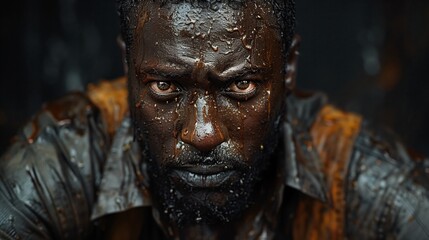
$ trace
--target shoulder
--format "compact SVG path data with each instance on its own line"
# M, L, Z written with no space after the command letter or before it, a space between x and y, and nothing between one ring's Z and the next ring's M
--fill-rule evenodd
M91 140L91 143L96 143L102 148L106 148L109 144L112 136L114 135L117 128L128 113L127 97L126 78L120 78L110 81L102 81L97 84L89 84L87 92L72 92L58 99L44 104L39 112L33 116L29 122L18 132L9 151L2 158L7 158L11 152L23 147L29 148L36 147L40 145L57 145L57 147L64 147L82 149L81 143L83 139Z
M57 100L45 104L40 112L35 115L16 136L12 145L0 159L0 203L1 211L6 217L0 217L0 236L7 235L13 238L47 239L48 236L56 239L81 237L88 229L92 207L96 197L96 191L102 176L102 169L110 146L111 136L114 132L108 130L115 127L106 119L116 113L115 121L120 121L120 117L125 115L117 106L114 111L106 112L105 102L101 101L101 89L108 82L97 85L90 86L88 93L71 93ZM105 99L118 99L118 95L106 93ZM112 85L116 84L115 80Z
M319 110L313 122L311 130L312 139L319 156L328 189L331 207L323 213L324 219L330 219L326 226L337 226L336 229L344 229L344 231L334 230L333 234L350 238L377 239L391 238L408 239L424 239L429 238L429 159L412 155L406 148L394 135L384 130L371 128L358 114L342 111L330 105L324 105Z
M394 237L404 239L424 239L429 238L429 159L412 154L406 148L393 134L383 130L376 131L367 126L363 125L354 145L353 153L350 160L347 183L348 223L349 234L362 233L365 238L383 238Z
M320 170L312 168L312 171L320 171L325 185L328 202L324 204L316 200L301 200L296 211L300 213L295 222L295 235L326 239L429 239L429 159L421 157L417 157L409 152L404 146L394 135L382 130L371 128L359 115L341 110L329 104L322 98L313 95L304 99L292 98L290 106L299 118L299 122L304 123L304 129L308 129L312 142L305 145L309 149L314 149L317 156L313 161L320 163ZM288 120L293 123L294 117Z

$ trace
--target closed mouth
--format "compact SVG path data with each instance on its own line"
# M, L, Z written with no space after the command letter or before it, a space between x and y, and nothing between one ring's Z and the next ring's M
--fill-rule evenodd
M230 179L236 172L232 167L225 165L186 165L173 171L173 175L177 176L187 184L192 187L201 188L210 188L219 187Z

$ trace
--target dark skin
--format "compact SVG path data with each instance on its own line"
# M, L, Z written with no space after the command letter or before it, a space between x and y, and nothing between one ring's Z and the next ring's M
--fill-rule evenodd
M148 161L154 205L160 213L161 220L183 238L206 239L217 239L225 236L225 223L237 225L255 216L270 196L266 189L266 196L261 197L262 187L273 186L275 178L266 177L275 175L273 155L277 141L281 119L284 113L286 95L294 86L298 42L298 38L294 39L287 60L281 50L283 42L280 38L275 18L269 5L260 1L243 6L240 10L235 10L224 4L218 4L218 11L196 7L188 3L175 4L162 7L151 1L142 4L140 13L134 20L137 27L134 33L134 39L128 59L130 98L137 136L142 146L144 158ZM191 206L188 210L179 206Z

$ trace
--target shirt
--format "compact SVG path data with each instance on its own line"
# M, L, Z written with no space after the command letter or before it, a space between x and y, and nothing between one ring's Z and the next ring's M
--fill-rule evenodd
M138 146L134 140L131 121L128 115L126 78L90 86L87 93L72 93L56 101L46 104L18 134L10 148L0 159L0 238L5 239L115 239L116 233L121 233L121 239L127 239L124 234L134 232L134 238L162 239L169 236L174 238L174 233L159 221L157 210L152 208L145 162L140 156ZM237 232L238 239L429 239L429 160L411 153L391 134L381 131L373 131L358 115L342 111L330 105L324 95L316 93L308 95L296 94L288 97L287 118L283 124L281 145L278 150L284 152L278 160L282 172L273 201Z

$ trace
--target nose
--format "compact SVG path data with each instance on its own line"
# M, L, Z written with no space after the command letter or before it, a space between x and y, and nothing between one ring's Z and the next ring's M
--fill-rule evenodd
M227 136L227 132L217 117L217 112L214 106L214 100L207 96L199 96L196 101L194 105L190 107L191 111L190 109L188 116L184 116L188 119L187 120L181 131L181 137L182 141L190 145L203 152L207 152L212 150L226 140Z

